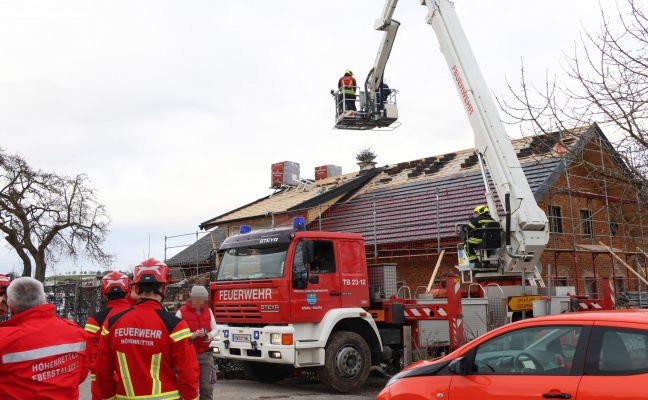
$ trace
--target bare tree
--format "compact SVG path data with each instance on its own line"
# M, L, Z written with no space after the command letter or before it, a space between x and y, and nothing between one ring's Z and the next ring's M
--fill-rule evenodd
M508 85L513 99L500 101L502 108L523 130L546 134L551 132L568 131L576 127L597 123L621 138L614 143L616 149L633 173L621 176L610 176L637 186L648 187L648 127L646 123L648 116L648 19L640 3L635 0L626 0L627 10L618 9L612 18L601 9L601 25L595 30L585 28L580 40L576 45L572 55L565 55L564 67L567 77L566 82L558 83L555 78L549 79L540 87L527 82L523 66L520 88Z
M0 147L0 229L5 235L6 241L16 252L23 262L23 276L31 276L33 271L36 279L44 282L47 263L55 263L61 257L68 257L75 260L79 257L87 258L102 265L109 264L113 258L102 249L109 230L110 219L104 206L97 201L94 189L90 188L88 177L83 174L71 177L34 169L21 156L8 154Z

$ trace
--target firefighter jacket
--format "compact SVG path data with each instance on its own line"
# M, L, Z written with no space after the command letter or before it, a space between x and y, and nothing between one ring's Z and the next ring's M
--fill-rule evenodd
M500 226L499 222L495 221L490 214L486 213L480 215L471 217L468 226L468 232L471 237L468 238L468 243L474 244L478 244L482 242L483 238L484 228L499 228Z
M346 94L355 95L356 91L356 86L357 86L355 78L352 76L345 75L339 79L338 86L341 90L341 92Z
M141 299L135 306L110 317L102 329L102 334L95 366L96 380L104 399L163 400L184 399L197 399L198 393L199 371L194 348L187 340L192 336L186 322L166 312L160 302L150 299ZM113 379L116 371L118 380Z
M199 309L198 311L191 306L191 300L187 300L185 306L180 307L181 318L187 323L191 332L194 332L198 330L204 329L209 333L211 330L211 313L209 307L205 306ZM210 341L204 341L199 336L193 340L190 340L194 346L197 354L204 353L210 349Z
M98 386L96 383L96 378L94 373L95 369L95 364L97 352L101 335L101 329L110 317L131 307L130 303L127 299L109 300L107 307L89 317L84 328L87 333L87 350L88 354L91 380L91 390L93 398L101 398L101 394Z
M31 399L46 400L77 399L79 395L78 386L86 379L88 368L88 360L86 356L86 335L82 328L70 321L57 317L54 312L54 306L50 304L43 304L27 310L14 316L0 326L0 400L18 400Z

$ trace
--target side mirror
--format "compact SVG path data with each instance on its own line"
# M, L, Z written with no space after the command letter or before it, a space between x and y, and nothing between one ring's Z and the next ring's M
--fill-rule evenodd
M303 260L304 264L311 264L314 260L314 241L304 240L303 243L304 244L303 251Z
M447 368L453 375L464 375L465 361L464 357L460 357L451 361Z
M319 276L315 275L310 275L308 278L308 282L312 284L318 284L319 282Z
M214 273L216 269L217 254L217 250L213 249L210 253L209 259L210 271L210 280L215 280Z

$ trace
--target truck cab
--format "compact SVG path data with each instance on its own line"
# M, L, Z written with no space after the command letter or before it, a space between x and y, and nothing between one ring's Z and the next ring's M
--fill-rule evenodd
M340 391L356 390L357 380L364 381L371 365L379 362L382 347L378 330L370 314L366 310L369 306L369 290L364 243L362 235L350 233L310 232L300 229L303 223L297 227L252 231L243 226L240 234L227 238L219 250L221 260L215 281L211 283L212 305L219 333L212 344L217 357L243 360L248 371L258 380L273 381L285 377L290 368L315 368L321 380ZM347 339L334 341L344 333ZM355 335L349 342L348 333Z

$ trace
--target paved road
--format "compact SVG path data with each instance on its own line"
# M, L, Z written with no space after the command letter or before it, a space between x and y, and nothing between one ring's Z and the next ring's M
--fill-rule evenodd
M386 378L370 378L367 384L357 395L342 395L334 392L318 383L296 379L273 384L265 384L243 380L228 380L220 381L215 384L214 399L231 400L268 400L275 399L322 400L344 399L349 400L374 399L386 382ZM80 386L80 400L91 400L89 378Z

